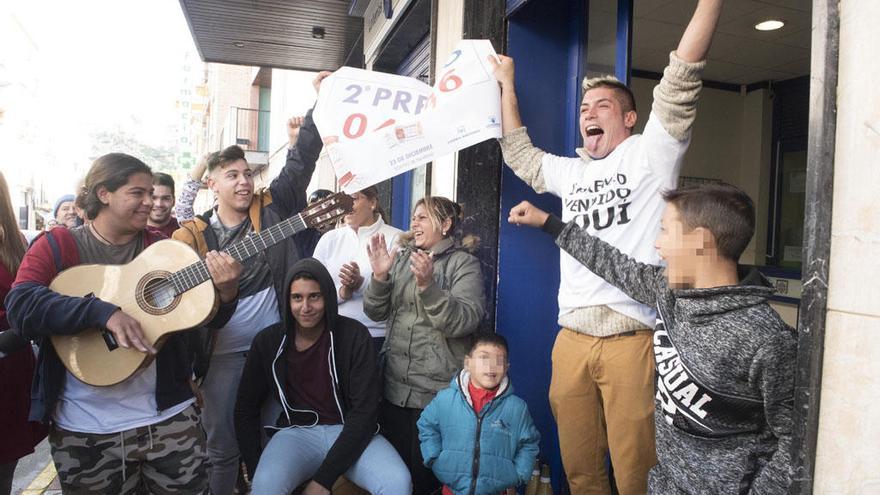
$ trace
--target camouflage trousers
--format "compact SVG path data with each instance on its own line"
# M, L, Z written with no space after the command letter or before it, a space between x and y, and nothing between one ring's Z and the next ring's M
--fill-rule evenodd
M113 434L94 434L71 432L53 426L49 435L52 456L64 494L169 494L173 493L198 494L208 493L208 464L205 435L200 425L199 414L195 406L191 406L180 413L160 423Z

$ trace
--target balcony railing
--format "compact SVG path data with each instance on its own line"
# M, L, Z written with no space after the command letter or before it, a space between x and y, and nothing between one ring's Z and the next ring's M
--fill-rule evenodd
M261 110L235 107L231 107L228 114L227 123L224 134L225 140L224 146L236 144L247 151L269 152L269 122L270 112Z

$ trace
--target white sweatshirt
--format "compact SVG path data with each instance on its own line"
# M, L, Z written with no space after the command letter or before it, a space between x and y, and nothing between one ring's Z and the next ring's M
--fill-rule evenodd
M511 130L500 141L505 160L517 175L539 193L548 192L562 198L562 219L566 222L573 220L589 232L643 263L661 264L654 245L665 205L661 195L662 191L675 188L683 159L689 143L691 126L696 115L696 104L701 84L700 74L706 62L686 63L673 52L663 77L654 90L654 102L643 134L630 136L605 158L592 161L582 148L577 150L580 158L560 157L545 152L532 145L525 128ZM653 328L655 321L654 311L634 301L590 271L565 252L560 253L561 280L558 297L559 311L558 323L564 327L595 336L612 335L636 328Z
M350 227L345 225L323 234L315 248L313 257L322 262L331 274L338 294L338 290L341 286L339 274L343 264L355 261L358 265L361 274L364 278L363 284L353 295L351 299L344 301L338 298L339 305L338 310L339 314L359 321L367 327L372 337L385 337L386 326L384 321L374 322L363 313L363 292L372 277L372 270L366 249L370 239L376 233L384 234L387 246L395 246L402 231L386 224L380 217L375 223L369 226L360 227L357 231Z
M585 162L579 158L568 158L545 154L542 159L542 169L547 191L562 198L562 221L574 221L588 232L607 242L640 262L656 265L662 263L654 246L665 204L660 194L666 189L674 189L688 141L679 141L669 136L652 112L643 134L630 136L604 159ZM653 310L632 300L621 291L606 282L563 251L560 256L561 281L558 297L560 321L565 322L565 315L588 303L592 306L605 305L614 311L640 321L650 329L657 318Z

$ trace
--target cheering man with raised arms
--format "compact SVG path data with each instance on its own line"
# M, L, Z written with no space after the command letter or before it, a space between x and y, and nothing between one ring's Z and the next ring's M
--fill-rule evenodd
M688 147L705 60L721 10L722 0L700 0L659 84L654 88L654 101L643 135L632 134L638 118L631 89L610 76L584 80L579 124L584 143L576 158L556 157L533 146L520 118L514 84L514 66L512 58L491 59L502 90L502 150L508 166L538 193L549 192L563 199L562 219L574 222L642 263L660 264L653 245L664 207L661 191L675 188L683 157ZM624 495L646 492L647 471L657 462L654 451L652 329L655 321L654 310L636 302L562 252L558 323L562 327L553 350L550 401L557 422L562 458L572 493L611 493L605 469L605 453L610 452L618 491Z

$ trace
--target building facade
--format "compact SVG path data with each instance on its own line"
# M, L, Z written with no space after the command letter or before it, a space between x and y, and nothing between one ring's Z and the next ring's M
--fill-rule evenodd
M691 144L682 171L682 183L725 181L741 187L756 201L757 232L742 261L757 266L778 287L773 306L789 324L798 328L799 350L794 456L797 493L873 493L880 489L880 478L871 462L880 452L880 419L870 407L880 396L880 364L872 356L880 354L880 305L876 301L880 264L876 259L880 213L871 169L880 147L878 93L872 86L877 65L868 46L876 46L880 7L871 0L747 1L727 2L710 54ZM661 0L354 0L345 8L330 0L301 5L267 7L260 19L272 19L272 26L260 26L274 36L257 36L246 12L230 18L229 29L246 42L223 45L199 28L205 21L197 8L206 0L181 0L203 60L254 64L273 69L273 110L278 93L276 71L294 69L314 72L346 65L413 76L433 83L438 65L459 39L487 39L517 62L517 89L521 114L535 145L555 154L572 157L580 142L577 122L583 76L611 72L632 86L640 113L639 131L648 117L652 89L692 12L693 2ZM512 376L519 394L527 400L542 435L542 457L550 462L558 487L562 476L555 427L547 398L550 375L550 354L557 329L558 249L541 234L509 227L505 212L524 198L558 214L560 200L534 193L503 164L497 143L487 141L380 184L382 202L396 227L407 228L412 203L426 194L445 195L465 205L465 228L483 238L480 256L490 308L484 326L506 335L511 343ZM756 22L777 17L785 20L785 27L774 32L755 31Z

